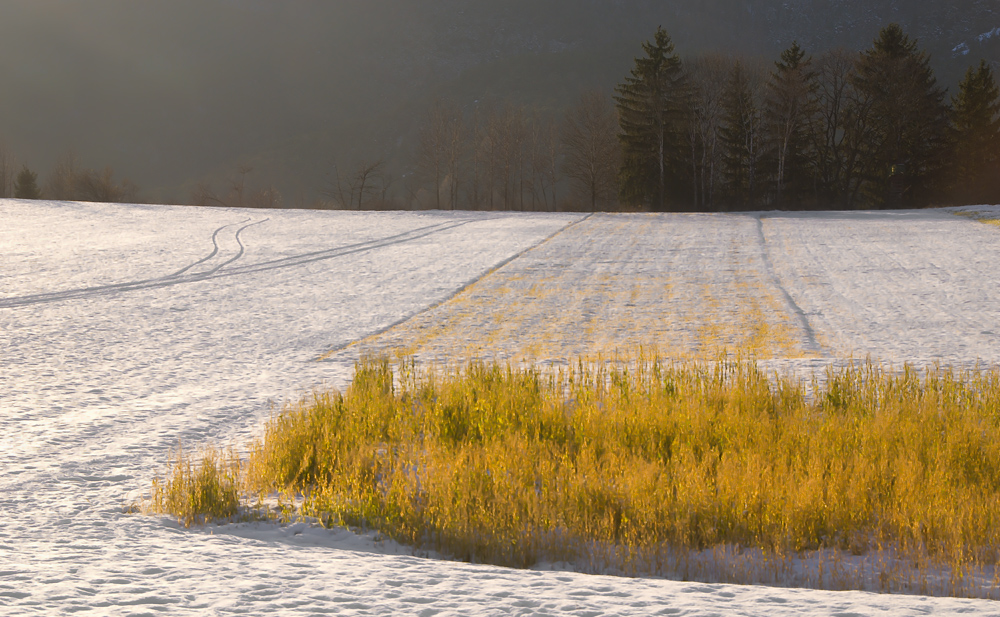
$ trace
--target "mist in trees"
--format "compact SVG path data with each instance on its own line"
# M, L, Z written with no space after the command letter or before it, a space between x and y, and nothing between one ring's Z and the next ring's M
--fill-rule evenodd
M513 103L495 103L463 111L456 103L436 102L422 127L411 201L423 207L509 209L602 209L641 208L655 210L842 209L911 207L1000 199L997 146L1000 129L1000 99L990 67L984 63L967 74L951 104L931 69L929 56L897 24L889 24L863 52L835 49L812 55L795 41L771 64L754 57L708 53L682 60L666 30L658 28L611 97L599 91L588 92L565 111L554 140L552 117Z
M591 91L581 95L579 102L567 111L563 123L561 137L564 154L562 172L571 184L572 197L578 202L587 203L592 211L614 207L617 198L618 188L618 174L621 167L621 147L618 137L619 120L612 100L605 94L599 91Z
M284 206L283 200L279 191L269 184L259 184L254 181L254 167L247 164L239 164L234 171L227 178L222 191L217 190L212 183L205 181L199 182L191 192L190 201L192 205L241 208L280 208Z
M680 0L550 1L371 0L363 2L224 0L174 0L167 2L8 0L0 20L0 77L6 87L0 105L0 140L15 157L14 175L24 163L38 172L43 191L61 153L74 149L82 166L99 172L111 165L118 185L123 176L142 187L143 199L188 202L204 183L221 202L234 202L229 180L238 164L251 165L242 203L259 202L253 195L273 189L283 206L334 204L327 192L332 158L345 173L364 159L384 159L386 172L396 178L386 197L398 207L438 207L437 198L414 200L408 191L430 190L431 182L416 181L416 154L426 113L436 98L450 101L460 109L467 130L478 107L514 105L550 119L557 129L582 92L597 89L610 96L628 73L641 41L652 38L658 23L669 32L690 78L695 60L711 54L766 64L768 75L782 50L798 40L815 67L828 50L843 46L856 56L889 21L896 21L929 52L938 80L954 95L967 67L984 57L995 73L1000 66L1000 37L980 37L997 26L994 0L908 0L809 2L791 11L777 0L686 2ZM706 134L704 159L695 170L693 156L684 158L689 171L674 170L670 208L730 207L719 189L719 169L711 157L712 139ZM443 180L440 208L468 207L469 167L456 184ZM557 200L569 207L572 187L558 160ZM793 202L784 187L772 203ZM870 195L862 189L854 204L868 203ZM687 149L699 145L685 132ZM525 208L532 208L526 183ZM769 151L764 167L775 164Z
M101 202L134 202L138 200L138 188L127 179L115 182L113 169L109 166L100 171L81 167L75 154L69 152L60 159L53 170L43 192L44 196L49 199Z
M954 66L933 58L897 24L885 25L864 48L809 49L820 39L807 36L805 46L784 37L784 50L725 45L720 35L693 37L684 18L633 5L634 15L587 4L587 19L625 20L630 41L654 23L633 16L647 10L670 21L671 32L659 27L645 43L638 40L624 47L610 34L600 49L589 47L594 40L573 39L582 51L553 52L506 35L493 42L519 61L493 65L475 43L466 41L461 63L435 41L392 25L382 29L362 4L341 10L317 3L308 8L316 18L345 13L357 32L338 25L341 43L353 37L364 49L403 38L442 63L430 72L411 56L390 55L398 65L392 92L371 86L382 67L369 56L351 67L318 60L298 68L323 84L324 105L312 101L300 110L226 107L243 125L225 135L233 152L244 152L259 135L284 136L282 145L217 164L218 157L200 158L221 139L203 124L206 143L189 148L192 162L180 201L204 206L384 209L605 210L854 209L1000 201L1000 163L997 159L1000 106L992 64L986 62L949 74L939 83L931 67ZM43 198L100 201L133 201L163 194L163 186L144 187L142 196L133 182L116 177L106 148L44 160L50 167L37 167L38 154L16 144L13 150L0 149L0 197L11 196L22 161L40 172L36 182ZM222 64L241 97L250 100L257 68L267 74L270 55L293 67L291 50L264 45L254 53ZM356 122L337 105L386 109L413 92L381 125ZM266 18L211 2L212 24L233 12L256 33L269 32ZM288 43L306 5L261 5L265 14L288 18L281 40ZM524 2L515 10L468 9L524 23L518 11L536 11ZM431 2L405 9L410 17L444 16ZM198 116L197 105L216 106L217 101L185 101L185 115ZM79 106L84 121L98 117L90 99ZM324 40L324 28L311 23L310 41ZM714 5L709 26L729 10ZM294 138L274 127L284 122L298 132ZM561 7L536 9L550 18L561 13ZM164 33L191 20L157 9L178 19ZM103 14L116 23L129 21L113 11ZM275 120L254 125L266 110ZM292 176L303 181L283 195ZM159 146L142 149L138 156L156 152ZM128 141L115 134L125 153ZM600 28L585 35L601 39ZM163 115L163 128L175 121ZM25 4L14 13L31 13Z
M563 180L559 166L563 156L559 128L555 119L537 109L512 103L488 102L463 111L454 101L438 100L433 104L419 133L414 172L406 181L405 194L409 207L448 209L535 211L555 210L560 207L559 192ZM386 197L391 201L399 195Z

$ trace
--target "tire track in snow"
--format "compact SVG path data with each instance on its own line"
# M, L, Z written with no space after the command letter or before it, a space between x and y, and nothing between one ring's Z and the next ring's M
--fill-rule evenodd
M291 257L282 258L231 268L213 275L209 278L218 278L291 267L373 250L401 244L467 225L472 220L467 220L454 223L441 223L420 228L378 240L372 240L359 243Z
M272 260L244 266L220 270L243 256L245 248L237 236L241 249L236 257L207 272L188 274L177 274L135 281L0 299L0 309L20 307L116 294L126 292L198 282L236 275L248 274L295 266L383 248L408 242L463 226L472 221L438 223L387 237L281 259ZM260 221L242 227L237 234L252 225L264 222ZM190 267L208 261L204 258ZM215 257L215 251L209 258Z
M235 239L239 246L240 247L237 255L208 271L200 274L202 276L206 277L214 274L224 267L239 260L245 253L245 247L240 239L241 233L246 229L255 225L261 224L271 219L266 218L265 219L245 225L238 230L235 235Z
M774 267L769 254L767 241L763 226L765 215L757 214L756 219L759 243L762 260L774 286L778 289L797 318L806 338L807 348L821 357L827 357L826 352L817 340L816 335L804 311L794 300L781 281Z
M181 275L195 267L212 259L219 251L218 236L221 231L234 224L230 223L215 230L212 236L213 248L212 252L205 257L189 265L164 278L173 278ZM239 223L247 222L252 219L245 219Z

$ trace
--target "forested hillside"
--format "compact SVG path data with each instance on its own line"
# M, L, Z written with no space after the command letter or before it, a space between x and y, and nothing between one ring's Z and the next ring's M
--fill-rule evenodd
M682 58L713 52L759 56L769 63L795 39L811 54L842 45L856 51L869 46L881 27L895 21L927 51L940 83L953 91L967 68L984 58L1000 69L1000 10L992 0L879 0L703 0L578 0L469 2L461 0L367 0L360 2L233 0L174 0L167 2L11 0L0 6L0 77L5 85L0 102L0 142L15 171L26 165L38 173L40 186L50 185L61 162L97 176L114 168L107 187L137 187L144 199L187 202L199 195L229 202L238 183L240 203L251 186L262 204L304 205L329 198L337 190L336 170L382 160L393 196L412 204L421 128L435 100L450 99L468 115L486 103L526 105L537 114L558 117L586 91L596 88L608 92L625 77L641 45L661 25L670 33Z

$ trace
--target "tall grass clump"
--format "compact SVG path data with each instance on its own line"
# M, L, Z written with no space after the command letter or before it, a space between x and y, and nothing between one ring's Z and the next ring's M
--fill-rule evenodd
M172 514L187 526L230 519L239 513L240 493L239 486L241 475L240 460L233 451L225 452L212 447L207 448L200 454L201 462L197 467L179 446L175 459L171 464L170 473L166 479L157 478L153 480L149 510Z
M276 491L303 497L302 512L330 524L374 529L399 541L463 559L526 567L540 560L589 563L627 573L690 574L683 555L750 551L766 560L824 551L845 557L878 553L923 569L943 566L954 578L974 567L994 566L1000 559L1000 371L889 371L868 362L830 371L810 387L762 373L751 361L723 360L712 365L674 364L644 356L629 363L580 363L570 368L545 370L476 361L454 370L420 370L410 361L394 365L384 358L359 362L352 385L343 393L321 393L273 418L242 466L246 484L258 494ZM176 467L173 482L190 483L198 472Z

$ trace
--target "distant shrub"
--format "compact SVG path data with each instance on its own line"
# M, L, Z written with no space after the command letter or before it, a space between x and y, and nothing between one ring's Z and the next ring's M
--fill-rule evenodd
M26 167L23 167L21 172L17 175L14 186L14 197L21 199L39 199L41 196L41 192L37 184L37 174Z

